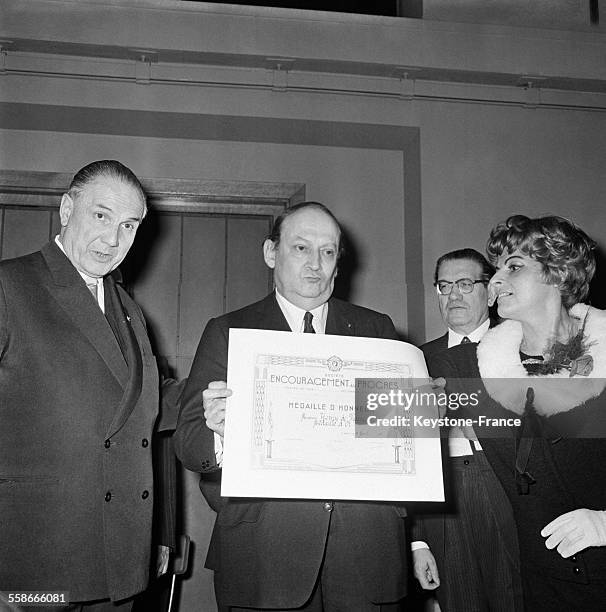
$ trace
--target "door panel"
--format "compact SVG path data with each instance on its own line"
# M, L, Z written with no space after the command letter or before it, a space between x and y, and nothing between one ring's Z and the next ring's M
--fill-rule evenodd
M150 213L149 218L141 225L124 270L125 279L131 293L144 312L157 354L173 362L176 358L179 311L180 264L181 256L181 219L179 215L165 214L160 216Z
M223 313L225 308L226 218L218 217L188 215L184 218L180 323L178 369L182 378L187 375L204 327L208 320Z
M252 218L248 217L240 218L234 216L229 218L227 224L227 261L226 284L226 311L235 310L262 298L268 293L268 269L262 257L262 244L271 229L267 218Z

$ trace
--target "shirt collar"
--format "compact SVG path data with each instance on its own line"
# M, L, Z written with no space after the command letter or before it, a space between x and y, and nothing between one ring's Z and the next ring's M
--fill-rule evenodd
M307 311L296 306L289 301L276 290L276 300L286 319L291 331L298 332L303 332L304 324L304 316ZM316 333L321 334L325 333L328 305L326 301L325 303L310 311L313 316L312 324Z
M81 277L87 285L91 285L96 284L96 288L97 301L101 309L105 314L105 303L104 290L103 277L95 278L87 275L81 272L76 268L76 270ZM64 248L60 240L60 236L56 234L55 238L55 242L59 249L67 256Z
M97 288L98 287L103 284L103 278L101 277L97 278L91 277L83 273L76 268L76 269L79 274L84 280L87 285L97 284ZM67 256L66 252L60 240L60 236L56 234L55 238L55 242L61 251Z
M448 348L458 345L465 336L472 342L476 343L480 341L490 326L490 319L488 319L478 327L472 332L468 334L460 334L449 328L448 331Z

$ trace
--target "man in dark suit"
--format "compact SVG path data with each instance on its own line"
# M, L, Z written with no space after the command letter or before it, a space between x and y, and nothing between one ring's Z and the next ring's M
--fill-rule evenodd
M206 564L215 571L215 587L220 610L248 610L252 609L367 612L398 609L398 602L406 593L405 508L392 504L323 500L213 499L202 481L205 494L218 513ZM341 232L338 222L329 210L319 203L309 202L292 207L278 218L263 248L265 262L274 272L276 291L259 302L210 321L205 329L189 376L175 439L177 454L187 468L198 472L211 472L218 469L225 411L225 398L232 393L225 384L230 328L247 328L397 339L390 317L331 297L341 242ZM198 407L200 389L204 389L204 415Z
M447 612L463 612L493 610L508 612L522 609L517 543L511 507L496 477L486 460L472 428L464 430L452 427L449 431L448 443L443 445L447 459L444 469L446 476L446 505L436 512L415 516L412 541L414 573L424 589L436 589L441 609ZM439 258L435 267L434 278L440 311L448 330L444 335L421 346L431 375L436 377L444 374L432 364L437 354L460 344L479 342L491 324L488 306L487 283L493 273L492 267L478 251L467 248L448 253Z
M61 233L38 252L0 263L0 586L5 591L68 591L72 610L85 609L104 610L131 609L133 596L147 587L150 565L153 487L150 437L158 411L158 376L141 311L111 276L130 248L146 211L145 195L134 173L115 160L93 162L78 172L60 202Z

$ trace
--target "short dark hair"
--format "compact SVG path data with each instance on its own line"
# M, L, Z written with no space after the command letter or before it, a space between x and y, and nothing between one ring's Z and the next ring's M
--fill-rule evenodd
M136 189L139 193L143 201L145 214L147 210L145 192L139 180L136 176L130 169L120 162L116 160L98 160L90 163L79 170L74 176L68 189L68 194L73 197L78 196L87 185L93 182L100 177L114 178L120 180Z
M305 201L285 209L275 220L270 233L266 239L270 240L274 243L274 247L277 247L280 241L283 222L295 213L305 209L313 209L321 211L328 215L335 223L339 231L339 240L337 256L339 258L343 253L343 234L341 226L334 214L322 203L314 201Z
M494 265L503 253L512 253L517 250L541 263L545 280L558 286L564 307L569 308L587 297L589 290L589 284L595 272L596 266L594 251L596 244L586 233L568 219L558 216L545 216L532 218L522 215L513 215L492 229L486 248L489 260Z
M481 270L482 279L471 279L474 280L483 280L488 281L494 273L494 268L481 253L471 248L463 248L449 252L443 255L437 260L434 272L434 284L436 284L438 280L439 269L442 264L450 261L469 260L473 261L479 265Z

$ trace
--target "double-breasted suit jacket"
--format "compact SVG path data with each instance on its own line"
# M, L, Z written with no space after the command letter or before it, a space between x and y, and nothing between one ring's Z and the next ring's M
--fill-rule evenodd
M359 583L370 601L383 602L396 601L406 593L406 546L404 524L405 508L392 504L357 502L337 502L332 505L323 500L286 500L220 498L205 486L202 478L203 492L218 514L207 558L207 566L215 570L218 599L225 605L255 607L296 607L304 604L311 594L318 577L328 539L349 572L348 579ZM206 427L199 401L201 391L213 380L226 380L229 328L249 328L291 331L273 293L259 302L210 321L202 336L185 391L175 439L177 455L188 469L201 472L216 471L213 432ZM396 332L388 316L335 299L329 299L325 333L332 334L396 339ZM347 526L341 531L331 529L331 512L333 525L338 516L338 524Z
M153 486L150 436L158 409L158 386L157 371L140 309L110 276L104 279L106 315L102 312L80 275L53 241L36 253L0 263L0 586L10 590L68 590L72 601L125 598L143 590L148 582L152 514Z

